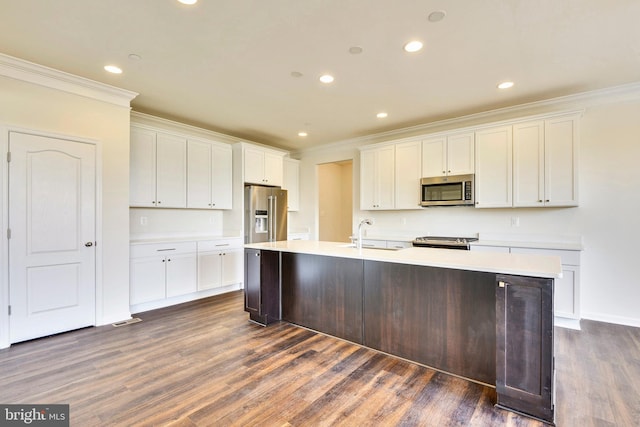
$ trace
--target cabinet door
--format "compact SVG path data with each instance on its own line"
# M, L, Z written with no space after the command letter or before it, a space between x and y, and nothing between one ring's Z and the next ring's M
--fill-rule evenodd
M156 191L157 197L157 207L186 208L186 180L187 176L186 169L186 140L175 136L158 133L156 137L156 149L157 161L156 165L157 187Z
M476 173L475 177L476 193L476 207L483 208L512 207L512 126L504 126L476 132Z
M393 209L395 205L395 147L391 146L379 149L376 153L376 164L375 171L376 189L377 209Z
M545 120L545 147L545 205L550 206L578 206L578 149L577 120L574 116Z
M212 180L211 207L217 209L232 209L232 152L231 148L215 146L212 146Z
M198 279L197 284L198 290L201 290L215 288L221 286L222 256L222 252L216 251L214 252L206 252L198 254Z
M212 180L212 148L210 143L189 140L187 147L187 157L188 161L187 168L188 173L187 188L187 208L211 208Z
M422 143L418 141L397 144L395 148L395 209L416 209L420 207L420 180L422 176L421 163L421 157Z
M166 257L166 289L167 297L182 295L197 291L197 258L195 253L193 254L181 254L171 255Z
M142 303L164 299L166 295L165 290L165 258L162 256L146 257L132 258L130 264L130 304L134 305Z
M237 249L231 249L223 251L221 258L222 266L221 283L223 286L230 285L242 282L243 264L243 250L239 248Z
M245 311L246 311L253 315L259 315L260 307L260 287L261 279L260 268L261 264L260 257L260 251L253 249L244 249L244 260L245 266L244 270L245 280Z
M448 136L447 141L447 175L473 174L475 169L474 162L474 132L466 133Z
M141 129L131 128L130 155L130 206L141 207L152 207L156 206L156 132Z
M422 141L422 177L429 177L446 176L446 158L447 154L446 147L446 136L443 136L435 138L429 139Z
M368 150L360 152L360 210L369 210L374 209L376 204L375 195L375 188L376 184L375 171L376 154L374 150Z
M272 154L268 152L264 154L264 178L265 184L272 186L282 186L283 182L283 157L279 155Z
M283 188L288 191L288 211L299 211L299 161L291 159L284 159L284 165Z
M246 183L265 184L264 180L265 170L265 161L264 152L260 150L249 148L244 148L244 179Z
M544 121L536 121L532 122L513 125L513 190L514 194L513 205L517 207L539 207L544 205Z
M563 277L555 280L554 293L554 310L555 316L573 319L579 319L580 317L578 300L579 302L579 266L562 265Z
M496 388L498 406L519 411L549 422L554 421L553 391L553 279L546 279L518 276L498 275L496 291Z

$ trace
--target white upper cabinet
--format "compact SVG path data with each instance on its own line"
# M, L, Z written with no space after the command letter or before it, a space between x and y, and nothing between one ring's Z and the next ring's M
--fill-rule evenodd
M232 150L230 146L209 141L188 140L188 170L187 193L187 207L203 209L232 209Z
M452 175L470 174L474 173L474 132L466 132L425 139L422 144L422 173L423 177L432 177Z
M476 148L475 153L476 160L475 169L475 187L476 207L483 208L512 207L512 126L501 126L494 128L484 129L476 132L475 137Z
M156 207L156 197L155 193L156 183L156 133L145 129L131 128L130 155L130 206L149 207Z
M273 186L283 186L283 161L284 153L278 153L258 147L244 147L244 181L248 183Z
M186 183L187 179L186 168L186 139L172 135L142 129L132 128L131 134L130 159L131 164L130 183L130 206L149 207L186 208Z
M578 206L578 153L578 116L574 115L545 120L544 147L545 171L545 206Z
M529 207L578 206L578 114L569 115L518 123L508 126L486 129L476 132L476 207Z
M395 145L395 209L416 209L420 207L420 181L422 177L421 156L422 143L418 140L409 142L399 143Z
M287 190L288 194L288 211L299 211L299 160L284 158L283 180L283 184L282 188Z
M544 170L544 120L530 122L513 125L513 189L514 195L513 206L520 207L533 207L544 206L545 199Z
M395 171L395 147L392 145L378 148L362 150L360 154L360 210L383 210L394 209L395 205L394 201L395 189L394 183Z

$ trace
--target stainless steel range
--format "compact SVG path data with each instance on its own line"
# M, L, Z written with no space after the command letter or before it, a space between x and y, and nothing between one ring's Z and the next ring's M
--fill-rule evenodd
M466 250L470 250L470 243L478 240L478 238L468 237L455 237L433 236L427 236L423 237L418 237L412 242L414 247L442 248L449 249Z

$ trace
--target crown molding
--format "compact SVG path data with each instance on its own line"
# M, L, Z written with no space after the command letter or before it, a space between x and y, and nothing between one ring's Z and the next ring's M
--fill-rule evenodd
M115 87L71 74L0 53L0 75L77 95L124 107L130 107L130 102L136 97L138 93Z
M465 128L478 128L491 124L513 122L525 117L529 119L539 117L576 113L581 114L587 107L631 100L640 100L640 81L628 84L622 85L543 100L501 108L443 120L347 139L305 149L292 151L292 155L301 155L339 148L344 149L356 149L363 145L405 138L409 139L418 136Z

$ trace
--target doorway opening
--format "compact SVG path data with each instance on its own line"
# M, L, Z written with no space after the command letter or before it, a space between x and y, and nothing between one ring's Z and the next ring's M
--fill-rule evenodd
M319 241L349 242L352 231L353 193L353 160L342 161L320 164L317 168L319 188L318 216L319 220Z

